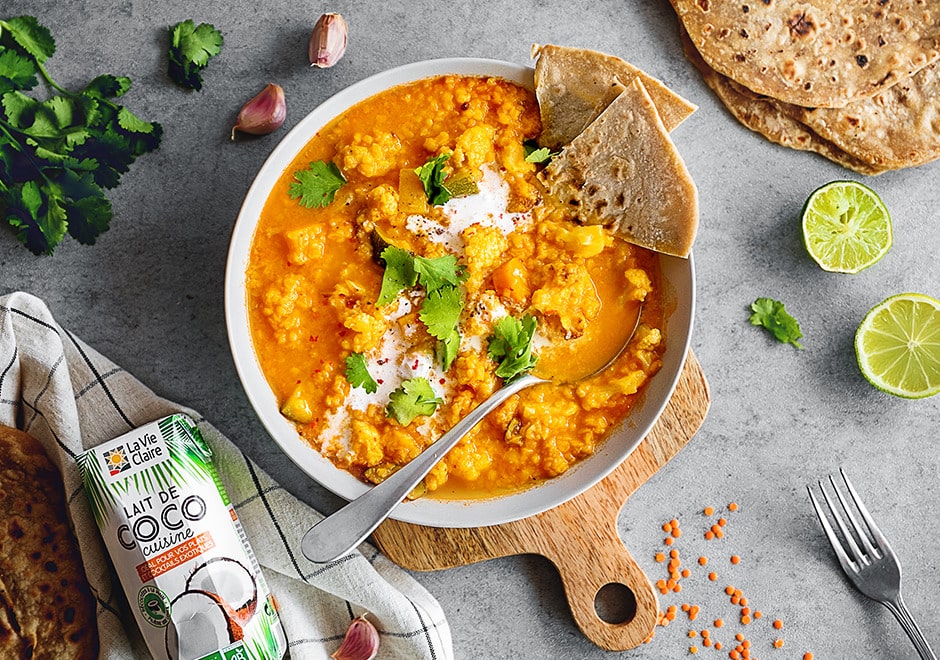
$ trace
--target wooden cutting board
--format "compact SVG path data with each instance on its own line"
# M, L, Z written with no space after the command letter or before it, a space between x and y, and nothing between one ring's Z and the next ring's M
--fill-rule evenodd
M374 532L373 540L392 561L407 569L421 571L439 570L509 555L535 553L547 557L558 569L574 619L581 630L595 644L607 650L626 650L638 646L652 635L659 611L656 593L649 580L627 550L617 531L618 514L627 499L689 442L704 420L710 403L709 388L697 359L690 351L674 394L655 426L634 452L606 478L580 496L541 514L510 523L483 528L435 528L388 520ZM608 584L623 585L635 598L635 614L618 623L607 622L598 615L595 604L599 591Z

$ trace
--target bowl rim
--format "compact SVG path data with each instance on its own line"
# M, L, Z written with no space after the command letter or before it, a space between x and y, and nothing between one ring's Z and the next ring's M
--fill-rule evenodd
M534 68L503 61L480 58L443 58L415 62L379 72L347 87L317 105L282 138L258 170L246 194L233 227L225 268L224 289L224 313L230 350L241 385L255 413L273 441L308 476L343 499L351 500L368 490L368 486L334 465L305 442L291 423L283 417L254 353L248 320L245 273L257 219L274 183L316 132L349 107L387 88L443 74L494 76L534 88ZM522 491L484 499L462 500L423 498L398 505L390 517L396 520L433 527L476 527L502 524L537 514L578 496L610 474L642 441L666 407L678 382L690 344L695 306L695 269L692 255L685 259L660 255L662 278L676 304L667 319L666 348L661 369L647 385L638 406L601 444L598 451L561 475ZM678 339L680 344L671 350L670 337Z

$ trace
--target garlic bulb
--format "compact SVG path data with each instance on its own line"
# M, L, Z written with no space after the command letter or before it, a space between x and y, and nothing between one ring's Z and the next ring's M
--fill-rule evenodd
M364 614L353 619L348 627L341 645L331 656L334 660L373 660L377 655L379 643L379 636L377 630L372 623L367 620Z
M344 55L347 43L347 26L345 21L339 13L327 13L320 17L312 30L308 45L308 54L311 65L321 68L328 68L334 66Z
M280 86L270 82L262 91L246 103L239 112L236 123L233 127L231 136L234 141L236 130L251 134L259 135L270 133L282 125L286 117L286 104L283 90Z

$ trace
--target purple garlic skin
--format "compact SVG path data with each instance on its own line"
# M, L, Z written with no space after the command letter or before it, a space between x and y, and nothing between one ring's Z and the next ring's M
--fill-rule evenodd
M346 631L342 644L331 656L334 660L373 660L378 653L379 641L378 631L372 623L366 619L364 615L360 615L352 620Z
M246 133L257 135L261 135L270 133L282 125L286 117L286 105L283 89L277 84L269 83L265 88L242 107L238 115L236 123L233 127L231 136L234 141L236 130Z
M344 55L347 44L347 24L341 15L337 13L326 13L319 18L312 30L308 46L308 56L312 67L327 68L334 66Z

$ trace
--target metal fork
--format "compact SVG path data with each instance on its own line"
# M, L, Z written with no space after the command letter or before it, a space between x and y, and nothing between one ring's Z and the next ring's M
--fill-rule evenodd
M859 524L832 474L827 478L839 502L838 507L825 488L823 479L816 483L828 507L828 511L840 531L845 543L840 540L813 491L812 485L807 486L810 498L825 532L845 573L856 588L866 596L881 603L894 615L910 638L922 660L938 660L901 598L901 567L887 540L877 526L841 467L839 472L855 506L864 521L864 526Z

